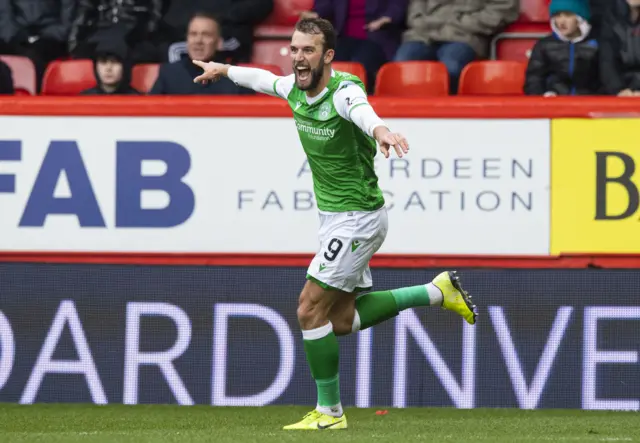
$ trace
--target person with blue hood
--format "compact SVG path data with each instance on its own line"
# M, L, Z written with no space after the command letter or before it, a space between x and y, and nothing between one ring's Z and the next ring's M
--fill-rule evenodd
M128 47L124 41L114 40L102 42L96 49L94 64L94 71L97 85L94 87L81 92L81 95L140 95L140 92L130 86L132 67L128 58Z
M552 0L550 6L551 26L553 33L537 42L534 47L528 64L524 89L525 94L550 96L565 95L594 95L599 93L601 86L599 75L598 44L591 34L590 15L590 9L587 0Z

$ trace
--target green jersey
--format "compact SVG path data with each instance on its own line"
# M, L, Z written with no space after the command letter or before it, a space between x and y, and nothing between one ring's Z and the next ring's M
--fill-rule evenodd
M274 82L274 92L281 97L286 99L291 107L301 143L308 159L313 178L314 190L319 210L329 212L372 211L379 209L384 205L384 198L378 184L378 179L374 170L374 159L377 149L375 141L351 121L350 116L353 109L367 104L365 88L359 78L347 73L334 71L325 91L313 98L307 97L306 93L295 86L294 76L282 77Z

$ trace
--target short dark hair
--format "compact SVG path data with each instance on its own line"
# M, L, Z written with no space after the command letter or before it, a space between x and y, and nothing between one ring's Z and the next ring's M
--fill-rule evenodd
M195 13L191 16L189 20L189 25L194 19L199 18L203 18L208 19L214 21L217 25L219 29L220 27L220 22L221 24L219 17L215 14L211 12L203 10L204 11L199 11Z
M335 30L329 21L321 18L306 18L298 21L295 26L295 30L305 34L322 34L324 39L323 44L323 52L331 49L335 50L337 37Z

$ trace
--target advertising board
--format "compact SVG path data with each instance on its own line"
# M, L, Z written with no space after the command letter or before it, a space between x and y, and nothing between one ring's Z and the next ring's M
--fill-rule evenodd
M0 150L0 250L53 252L312 253L317 249L317 220L311 175L292 118L67 117L0 116L2 131ZM549 119L387 119L390 126L408 137L412 150L404 159L377 157L376 168L389 210L390 232L381 254L458 254L545 255L549 253Z

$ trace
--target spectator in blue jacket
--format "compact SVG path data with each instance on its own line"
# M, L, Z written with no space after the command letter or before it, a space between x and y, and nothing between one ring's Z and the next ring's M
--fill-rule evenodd
M408 0L314 0L313 11L302 12L301 17L321 17L331 21L338 34L338 38L335 61L348 61L361 63L366 69L368 89L372 90L375 82L375 76L382 64L393 59L395 53L401 42L406 16Z
M550 96L563 95L584 95L597 94L600 88L598 65L598 43L591 37L590 12L587 0L553 0L550 5L551 26L553 33L537 42L534 47L528 64L524 89L526 94Z

